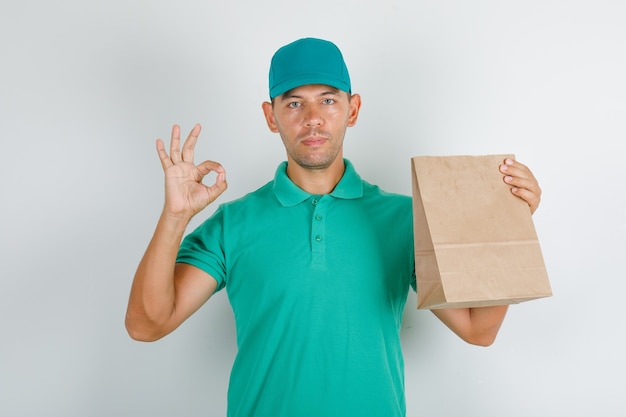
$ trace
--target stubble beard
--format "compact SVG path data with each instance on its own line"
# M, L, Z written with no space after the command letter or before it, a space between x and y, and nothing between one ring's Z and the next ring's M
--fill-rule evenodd
M292 148L285 146L288 154L291 160L301 167L308 170L323 170L329 168L336 159L340 153L342 145L342 141L335 141L331 135L325 132L311 132L297 137L295 141L296 145ZM307 146L298 144L306 138L314 135L323 137L327 140L322 144L320 148L330 145L330 147L323 149L311 149ZM286 142L283 138L285 144Z

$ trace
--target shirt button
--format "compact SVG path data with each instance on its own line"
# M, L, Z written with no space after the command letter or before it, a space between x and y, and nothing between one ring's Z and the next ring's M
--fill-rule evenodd
M315 238L316 241L319 242L323 239L322 238L320 235L317 235Z
M315 216L315 219L319 221L322 220L322 216L318 214L318 215Z
M317 199L313 199L311 202L313 206L317 205L318 201Z

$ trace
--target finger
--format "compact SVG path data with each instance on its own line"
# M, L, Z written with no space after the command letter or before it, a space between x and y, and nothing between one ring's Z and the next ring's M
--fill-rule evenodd
M156 146L158 155L162 166L164 170L165 170L173 165L173 164L167 153L165 149L165 145L161 139L157 139L156 142Z
M504 174L503 181L511 186L511 192L518 197L524 200L529 205L532 214L537 208L541 198L542 191L536 179L528 167L523 164L508 158L500 167L500 171Z
M504 181L511 186L517 188L526 190L538 196L541 194L541 190L536 182L536 181L521 177L505 176Z
M510 159L506 159L502 165L500 165L500 171L505 174L515 177L519 177L528 179L536 182L535 177L527 166L517 161Z
M174 164L178 163L182 161L180 150L180 127L177 125L173 125L172 129L170 147L170 159Z
M527 189L539 195L541 190L537 181L532 172L525 165L513 160L507 159L500 167L500 171L504 174L503 178L505 182L511 185Z
M199 170L203 177L210 173L211 172L216 172L218 175L226 172L222 165L217 162L207 160L197 165L198 170Z
M198 169L203 176L203 177L212 172L217 173L215 183L207 187L209 194L209 202L213 201L227 189L226 173L222 165L216 162L212 161L205 161L198 165Z
M540 200L540 196L537 194L525 188L511 187L511 193L525 201L528 205L530 209L531 214L535 212L538 207Z
M210 199L211 202L218 198L227 188L227 183L226 179L225 172L222 172L217 174L216 182L212 185L207 187L209 191Z
M193 162L194 156L194 149L198 139L201 129L201 124L196 124L188 136L184 143L182 153L182 159L187 162Z

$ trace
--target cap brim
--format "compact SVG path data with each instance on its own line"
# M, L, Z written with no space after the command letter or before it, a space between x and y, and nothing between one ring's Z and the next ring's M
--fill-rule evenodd
M334 77L329 76L325 76L322 74L299 74L299 76L286 80L275 86L270 91L270 98L274 98L292 89L306 85L327 85L349 93L350 93L350 85Z

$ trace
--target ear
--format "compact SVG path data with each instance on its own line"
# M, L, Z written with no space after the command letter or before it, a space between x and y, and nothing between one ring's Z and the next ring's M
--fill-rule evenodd
M353 94L350 100L349 114L348 117L347 126L350 127L355 125L358 118L358 114L361 106L361 98L359 94Z
M274 113L272 103L268 102L263 102L262 107L263 111L268 127L273 133L277 133L279 132Z

